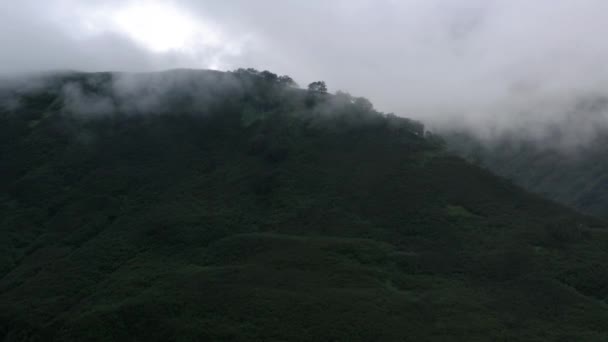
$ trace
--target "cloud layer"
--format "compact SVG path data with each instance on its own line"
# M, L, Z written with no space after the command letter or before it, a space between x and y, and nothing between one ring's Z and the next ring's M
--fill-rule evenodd
M330 1L268 0L252 1L136 0L126 1L26 0L16 4L0 4L0 41L3 45L0 57L0 73L57 69L143 71L182 67L227 69L253 67L290 75L302 84L319 79L326 80L332 91L340 89L368 97L382 110L424 119L439 125L447 123L481 127L490 135L493 128L528 129L538 123L572 121L572 112L582 99L605 96L608 83L608 47L603 36L608 32L608 2L601 0L452 0L340 0ZM586 121L594 127L604 124L604 112Z

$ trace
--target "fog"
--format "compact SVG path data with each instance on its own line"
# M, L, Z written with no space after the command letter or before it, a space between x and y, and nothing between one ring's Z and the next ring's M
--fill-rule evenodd
M608 90L608 45L603 37L608 31L608 2L601 0L402 0L337 0L333 1L309 0L212 1L176 0L124 1L27 0L0 4L0 74L9 74L55 70L111 71L152 71L176 68L208 68L222 70L250 67L290 75L301 84L325 79L331 91L343 90L371 99L377 109L423 120L430 127L441 129L448 127L471 128L483 137L493 137L510 131L541 140L554 135L557 126L562 130L561 139L572 145L586 144L608 124L608 112L602 101Z

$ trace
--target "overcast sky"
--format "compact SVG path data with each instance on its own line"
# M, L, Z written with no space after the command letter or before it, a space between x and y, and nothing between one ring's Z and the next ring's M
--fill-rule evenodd
M183 67L228 70L240 67L253 67L290 75L303 85L316 79L325 80L332 91L339 89L370 98L379 109L416 117L439 116L467 120L490 117L494 120L507 120L504 112L525 111L543 106L560 107L568 99L582 94L603 93L608 81L608 19L608 0L246 0L43 0L0 1L0 73L60 69L130 71L144 71Z

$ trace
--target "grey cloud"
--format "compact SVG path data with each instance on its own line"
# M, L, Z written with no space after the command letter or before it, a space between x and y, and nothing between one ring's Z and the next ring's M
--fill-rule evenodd
M604 17L608 10L608 3L602 0L455 0L451 1L437 0L338 0L332 1L266 0L200 1L190 0L158 1L174 5L195 18L221 31L224 43L239 45L239 53L228 53L220 47L197 47L197 51L154 53L140 46L127 35L114 31L82 38L73 35L81 23L78 16L85 12L121 6L128 2L111 0L88 2L69 0L53 0L42 2L27 0L18 4L0 5L0 40L7 51L0 54L0 72L57 69L142 71L184 67L196 68L214 66L225 69L250 66L290 75L302 84L323 78L334 91L340 89L370 98L380 110L422 119L434 127L453 125L473 127L482 135L489 136L506 131L516 131L539 137L550 135L556 125L574 125L571 139L578 143L592 137L597 127L605 127L606 115L603 109L586 110L579 107L589 99L606 97L608 83L608 45L603 42L608 26ZM134 3L149 4L155 1L135 1Z
M117 110L111 97L95 94L89 94L85 92L80 84L76 83L69 83L62 87L61 94L61 98L63 101L63 109L67 112L79 115L94 116L104 115L116 112Z

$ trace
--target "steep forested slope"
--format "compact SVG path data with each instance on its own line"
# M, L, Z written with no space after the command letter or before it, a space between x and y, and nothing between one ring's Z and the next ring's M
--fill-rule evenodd
M232 73L185 71L138 75L100 74L65 74L13 85L2 93L6 104L0 118L0 333L6 341L50 340L233 341L519 341L575 340L602 341L608 338L606 298L608 294L608 235L602 222L579 214L525 192L510 183L445 152L440 139L424 133L420 124L374 111L366 99L295 89L290 78L242 70Z
M500 175L513 180L516 184L545 197L567 205L588 214L604 217L608 216L608 148L608 135L604 132L585 145L568 148L547 145L550 141L540 142L523 139L519 137L509 137L489 142L480 140L471 134L463 133L446 135L450 146L454 152Z

